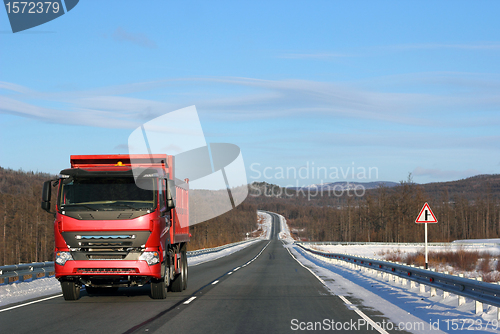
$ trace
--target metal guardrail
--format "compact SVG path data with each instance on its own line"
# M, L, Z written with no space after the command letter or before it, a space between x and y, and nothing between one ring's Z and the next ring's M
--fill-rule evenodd
M0 285L12 284L13 283L27 282L41 278L55 276L54 261L48 261L46 262L41 262L24 264L0 266ZM255 240L256 239L250 239L217 247L191 251L187 252L188 257L217 252L222 250Z
M54 275L54 262L38 262L36 263L24 264L1 266L0 269L0 285L23 282L45 277L49 277Z
M404 265L382 260L373 259L339 253L328 253L310 249L305 247L299 243L295 244L305 251L324 257L335 260L342 261L358 266L383 272L435 288L464 297L466 297L493 306L500 307L500 285L475 280L436 272L431 270Z

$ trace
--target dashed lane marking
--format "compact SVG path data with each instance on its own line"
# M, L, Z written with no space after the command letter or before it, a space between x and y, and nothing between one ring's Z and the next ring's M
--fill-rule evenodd
M190 303L195 299L198 297L194 296L190 298L184 302L182 303L186 305Z

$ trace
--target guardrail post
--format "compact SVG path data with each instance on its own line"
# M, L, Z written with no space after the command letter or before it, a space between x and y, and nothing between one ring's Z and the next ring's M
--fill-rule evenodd
M423 283L419 283L420 293L425 293L425 285Z
M483 303L479 302L480 301L475 301L475 313L478 314L483 312ZM481 281L482 281L482 277L477 277L476 280Z
M410 280L410 289L416 288L416 282L412 280L411 282Z
M465 297L459 295L458 298L458 306L460 306L464 304L465 304ZM459 274L459 277L464 277L464 274Z

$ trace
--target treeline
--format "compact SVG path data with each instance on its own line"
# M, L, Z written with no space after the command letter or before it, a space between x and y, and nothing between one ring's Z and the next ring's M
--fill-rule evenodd
M219 216L220 212L228 209L229 200L227 190L212 191L206 190L190 190L190 220L192 237L188 247L189 250L214 247L233 242L244 240L246 234L256 230L257 225L257 205L251 203L247 200L235 208ZM195 223L202 217L215 217L216 217L198 224ZM239 188L237 189L232 189L232 195L238 194L243 190Z
M0 263L3 265L53 260L54 237L53 228L54 217L41 209L40 205L43 182L52 178L50 174L19 171L0 168Z
M366 191L365 196L354 196L352 191L341 196L334 196L327 193L313 196L303 192L280 191L275 186L262 183L251 185L250 203L255 203L259 208L280 213L285 216L298 237L305 240L324 241L420 242L424 240L424 226L416 224L415 220L424 203L428 202L440 223L429 225L429 241L450 241L461 239L496 238L500 237L500 179L498 175L477 177L453 182L418 185L413 182L410 175L406 181L402 181L398 186L389 188L383 187Z
M247 233L254 231L257 225L257 206L254 204L250 204L245 201L234 209L222 215L207 221L194 225L189 229L192 235L191 240L188 245L188 250L207 248L214 247L234 242L240 241L245 239Z

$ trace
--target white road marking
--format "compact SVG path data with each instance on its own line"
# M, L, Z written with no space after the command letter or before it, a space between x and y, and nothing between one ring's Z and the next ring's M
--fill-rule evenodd
M352 309L360 316L371 325L375 329L380 333L383 334L390 334L381 327L365 314L356 307L349 307L349 306L353 304L349 301L343 296L337 295L338 297L342 299L347 306L351 309ZM329 290L328 286L326 284L323 279L322 279L315 273L309 268L304 265L292 254L288 248L286 248L289 253L293 259L297 261L302 267L306 269L313 275Z
M215 281L211 284L214 285L218 283L220 281L218 280Z
M51 299L52 299L63 296L64 295L60 294L58 295L57 295L45 298L38 300L33 301L26 303L14 306L4 309L0 310L0 313L3 312L21 307L36 303Z
M194 296L190 298L183 303L184 304L186 305L190 303L195 299L198 298Z

